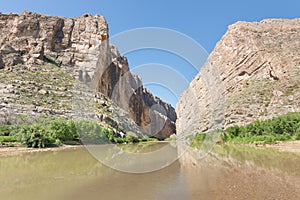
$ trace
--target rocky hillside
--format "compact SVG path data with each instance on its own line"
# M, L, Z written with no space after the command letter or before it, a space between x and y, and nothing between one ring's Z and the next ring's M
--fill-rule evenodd
M195 125L191 128L198 132L208 130L215 123L214 119L218 118L221 123L225 118L223 126L227 127L235 125L244 125L257 119L265 119L269 118L290 112L300 112L300 19L286 20L288 19L268 19L260 22L238 22L230 26L227 32L217 44L210 56L198 75L194 79L191 84L189 89L182 95L177 107L178 120L177 121L177 131L182 132L190 129L186 125ZM209 89L207 83L209 79L217 87L213 89ZM224 113L220 105L213 105L216 101L220 103L224 103ZM214 71L217 76L212 76L210 71ZM208 74L212 77L204 76ZM195 109L199 113L194 113ZM210 109L213 107L218 109Z
M176 116L175 109L150 93L147 89L143 87L140 78L130 73L126 57L121 56L116 48L109 44L108 25L103 16L97 15L93 16L86 14L77 18L68 18L48 16L25 11L21 14L0 14L0 91L1 97L0 112L1 120L4 121L13 116L24 115L36 116L40 114L57 117L57 116L72 117L72 98L79 95L86 96L86 89L79 91L74 87L79 81L88 86L96 94L91 94L96 104L95 109L98 116L98 120L119 128L130 127L128 123L142 126L141 132L150 135L156 134L157 138L164 138L176 132L175 127ZM163 127L158 132L152 125L157 122ZM115 91L119 91L118 98L126 101L110 101L116 99ZM131 120L120 119L126 115L130 116ZM160 109L150 109L155 105L159 105Z

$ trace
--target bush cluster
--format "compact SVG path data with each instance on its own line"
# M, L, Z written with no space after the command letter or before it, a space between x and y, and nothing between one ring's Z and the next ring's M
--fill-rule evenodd
M221 135L221 139L225 142L249 143L256 142L262 142L271 144L279 141L296 140L300 140L300 113L289 113L272 119L260 121L261 120L257 120L245 126L235 126L227 128Z
M0 143L11 142L17 142L17 138L13 136L0 136Z
M86 144L96 144L119 143L131 143L151 141L157 140L156 139L148 137L139 138L136 134L132 132L128 132L125 138L120 138L115 136L113 130L102 127L97 123L92 121L82 120L78 121L62 119L57 119L55 120L41 120L32 124L28 124L26 123L18 125L0 125L0 143L7 142L20 142L28 147L37 148L43 148L47 146L60 145L67 142L72 141L80 142Z
M99 126L96 122L88 121L84 120L78 121L62 119L58 119L56 120L52 120L46 124L42 123L27 124L15 125L0 125L0 142L13 142L17 141L29 147L36 148L42 148L48 146L55 145L59 145L65 142L70 141L74 141L95 144L102 143L106 143L109 141L114 141L114 136L113 131Z

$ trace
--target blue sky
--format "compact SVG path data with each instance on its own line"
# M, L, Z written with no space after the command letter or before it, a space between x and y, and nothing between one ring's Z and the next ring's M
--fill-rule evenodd
M237 21L259 21L266 18L296 18L300 17L300 0L294 0L274 1L268 0L254 0L250 1L232 0L220 1L212 0L205 1L195 0L96 0L15 0L0 0L0 12L4 13L11 12L19 13L26 10L52 15L71 17L80 16L84 13L99 14L104 15L109 24L111 36L124 31L135 28L148 27L160 27L172 29L180 32L194 39L210 53L214 47L216 43L226 31L228 26ZM169 53L158 51L145 50L141 52L132 52L127 55L131 68L148 63L160 63L172 67L182 73L189 82L197 72L187 62ZM177 99L171 92L158 86L147 85L154 93L175 106Z

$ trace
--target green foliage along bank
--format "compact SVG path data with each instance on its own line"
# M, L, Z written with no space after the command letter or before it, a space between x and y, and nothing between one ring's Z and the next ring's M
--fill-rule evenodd
M81 132L85 131L85 138L83 139L89 138L89 141L96 140L99 138L108 138L109 133L113 132L101 127L95 122L89 121L78 121L62 119L57 119L55 120L50 120L49 122L45 123L46 120L29 124L25 123L16 125L0 125L0 137L11 137L15 138L14 142L18 142L23 144L28 147L39 148L43 148L47 146L59 145L70 141L74 141L80 143L81 139L80 130ZM97 130L90 128L92 127L98 127ZM8 142L7 140L2 142Z
M72 120L60 119L56 119L54 120L40 120L37 122L30 124L26 123L15 125L0 125L0 144L17 142L22 144L28 147L37 148L43 148L49 146L60 145L66 143L72 142L88 144L96 144L119 143L133 143L137 142L152 141L156 139L147 137L139 138L134 132L129 132L122 138L115 136L113 131L110 129L102 127L97 123L92 121L82 120L76 121Z
M289 141L300 140L300 112L293 112L295 113L290 113L281 116L266 120L257 120L245 126L233 126L226 129L222 132L220 138L221 142L242 143L270 144L278 143L276 142L281 141ZM202 134L197 134L191 138L192 141L192 145L204 141L206 134L204 133Z

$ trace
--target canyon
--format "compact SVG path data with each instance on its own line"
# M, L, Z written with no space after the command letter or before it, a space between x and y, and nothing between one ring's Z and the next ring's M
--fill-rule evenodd
M109 126L119 135L132 130L137 133L164 139L175 133L182 134L190 134L225 128L236 125L245 125L258 119L267 119L290 112L300 112L300 55L299 51L300 41L300 19L267 19L260 22L238 22L229 26L228 31L217 44L199 73L192 81L189 88L182 94L175 110L171 105L162 101L142 85L141 79L130 71L127 58L119 53L117 48L109 43L109 28L104 16L85 14L80 17L68 18L51 16L25 11L21 14L0 14L0 92L1 96L0 113L0 122L6 123L23 115L34 117L41 115L66 118L75 117L74 110L74 104L79 100L82 109L89 107L87 113L91 111L98 122L105 126Z

